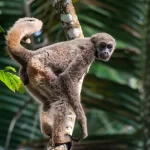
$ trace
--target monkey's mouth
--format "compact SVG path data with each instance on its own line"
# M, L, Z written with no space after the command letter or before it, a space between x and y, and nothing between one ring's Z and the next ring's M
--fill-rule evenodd
M99 60L108 61L109 59L109 54L107 53L102 52L100 53L97 51L96 50L95 56L97 60Z
M108 60L109 58L109 54L105 53L103 53L99 55L100 58L104 60Z
M108 61L110 57L109 58L109 54L101 53L98 54L97 52L96 58L97 60Z

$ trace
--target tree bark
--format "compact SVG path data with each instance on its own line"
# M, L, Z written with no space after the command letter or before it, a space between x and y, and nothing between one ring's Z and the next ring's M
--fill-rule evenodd
M52 5L55 9L60 18L64 31L68 40L71 39L79 38L83 38L84 36L82 32L82 30L75 11L74 7L72 3L72 0L50 0L52 4Z
M52 5L56 11L60 18L60 20L66 36L68 41L69 40L79 38L84 38L84 36L79 22L74 7L72 3L72 0L50 0ZM70 106L69 111L66 127L66 134L72 135L75 123L76 116L75 115L75 114L71 108ZM64 144L65 145L58 146L54 148L53 149L54 150L67 150L67 146ZM51 148L50 143L47 149L48 150L52 149L52 146Z

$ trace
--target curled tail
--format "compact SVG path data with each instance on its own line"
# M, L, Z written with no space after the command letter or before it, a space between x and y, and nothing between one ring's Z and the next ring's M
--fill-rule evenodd
M27 64L28 59L29 59L33 52L27 49L20 44L20 42L24 39L28 37L34 33L40 30L42 26L42 22L39 20L35 18L34 18L24 17L26 18L22 18L15 22L15 23L12 28L11 27L7 34L6 39L7 48L10 55L10 56L20 64L23 66Z

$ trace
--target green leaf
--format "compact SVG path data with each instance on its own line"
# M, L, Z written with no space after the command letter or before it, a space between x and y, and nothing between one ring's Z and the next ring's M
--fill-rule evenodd
M3 33L5 32L1 26L0 27L0 32L4 32Z
M25 92L24 91L24 88L22 83L19 77L9 72L7 72L7 70L11 70L15 72L16 70L12 67L9 66L7 67L3 70L0 70L0 79L8 88L14 92L17 91L21 93Z
M9 71L10 70L14 72L16 72L16 69L10 66L8 66L4 68L4 71Z

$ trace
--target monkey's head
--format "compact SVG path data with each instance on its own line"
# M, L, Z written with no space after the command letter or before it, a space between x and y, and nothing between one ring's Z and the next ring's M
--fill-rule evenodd
M91 41L93 42L95 49L95 55L96 59L100 60L107 61L109 60L115 48L116 44L115 39L113 37L106 33L100 33L96 34L91 37Z

